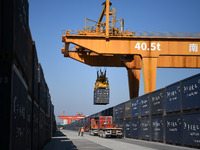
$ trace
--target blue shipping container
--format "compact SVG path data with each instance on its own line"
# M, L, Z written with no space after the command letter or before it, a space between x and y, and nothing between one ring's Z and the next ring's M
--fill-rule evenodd
M99 88L100 89L95 89L94 92L94 104L97 105L104 105L109 104L109 89Z
M181 86L182 102L182 109L184 110L195 109L199 109L200 107L200 99L199 101L200 93L200 74L196 75L187 79L186 79L181 82Z
M182 116L180 115L169 115L164 118L165 122L164 120L165 128L165 139L166 143L178 144L181 145L182 143L182 135L183 137L182 130L183 132L182 127Z
M165 107L166 113L174 112L178 112L181 111L181 97L180 99L181 87L180 82L176 82L178 83L175 83L166 87L165 94Z
M120 106L116 105L118 106L115 106L113 110L114 120L118 120L119 118L119 108L118 107Z
M151 122L149 117L145 118L140 119L140 138L146 140L150 140L151 138Z
M132 123L131 127L132 125L132 129L131 132L132 130L131 134L131 138L134 138L139 139L140 125L140 120L138 119L134 119L133 121L132 119Z
M118 105L119 115L119 120L124 120L125 112L125 103L122 103Z
M163 109L164 93L164 89L159 89L161 90L158 90L154 92L150 93L150 111L151 109L150 113L151 112L150 114L152 115L163 114Z
M124 125L124 121L119 121L118 127L121 128L122 128L122 136L124 136L125 126Z
M131 138L131 134L132 126L131 127L132 121L130 120L126 120L124 124L125 124L125 137Z
M130 100L124 103L124 118L129 119L131 118L131 101Z
M153 117L151 120L151 137L153 141L163 141L163 132L164 124L163 117Z
M200 147L200 112L196 113L192 113L186 114L183 115L183 144L186 145L194 147Z
M147 94L140 97L141 113L141 116L149 116L150 111L149 110L149 105L150 107L149 100L149 94Z
M131 111L132 117L133 118L140 117L141 113L140 115L140 97L139 97L132 99L131 103L131 107L132 113Z

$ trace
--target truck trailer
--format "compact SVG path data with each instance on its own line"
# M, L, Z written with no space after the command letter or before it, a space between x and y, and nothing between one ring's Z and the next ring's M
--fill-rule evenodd
M116 124L112 124L112 116L101 116L94 118L90 118L90 125L89 134L92 135L98 135L100 137L105 137L103 138L110 137L116 137L121 138L122 136L122 128L118 128Z

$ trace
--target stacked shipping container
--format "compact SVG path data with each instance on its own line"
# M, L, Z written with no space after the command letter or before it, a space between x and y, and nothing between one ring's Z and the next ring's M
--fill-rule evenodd
M1 122L0 126L1 130L0 145L0 149L13 149L18 150L24 149L29 150L31 149L36 150L43 146L51 137L51 121L54 127L53 133L55 130L55 119L53 110L54 108L50 106L51 102L50 96L47 101L43 106L40 102L44 101L44 98L40 98L38 95L38 90L41 94L40 87L40 82L38 85L38 62L37 53L36 49L35 44L32 40L31 32L30 32L28 20L28 0L2 0L0 4L0 11L1 9L0 18L0 98L1 96L0 105L0 118ZM41 126L41 112L43 112L45 108L45 112L43 116L43 122L46 122ZM46 134L44 134L39 137L39 132L45 130ZM42 144L39 138L44 138L44 142L43 140ZM50 93L43 93L43 95L50 95ZM50 116L50 110L53 112ZM46 91L48 91L47 86L46 87Z

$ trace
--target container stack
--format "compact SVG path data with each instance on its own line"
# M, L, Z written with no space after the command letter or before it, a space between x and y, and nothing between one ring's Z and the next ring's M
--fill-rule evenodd
M161 89L154 92L150 93L150 108L151 124L151 132L150 130L151 139L152 141L156 141L163 142L163 138L164 122L163 118L164 110L164 89Z
M165 142L168 143L177 144L181 145L182 143L182 139L181 141L180 135L182 132L181 128L182 124L181 107L181 82L176 82L178 83L175 83L166 87L165 90L165 126Z
M151 121L150 114L150 95L148 94L141 96L139 100L140 101L139 106L140 104L139 108L140 106L140 120L138 117L140 124L138 125L139 127L139 137L137 138L145 140L149 140L151 139L150 134L150 129L151 131L150 124L150 119Z
M141 110L141 104L140 106L141 98L139 97L136 98L131 100L131 115L132 119L131 123L132 121L131 126L131 138L139 139L137 138L139 138L140 130L140 126Z
M39 133L41 129L39 129L40 102L38 96L38 63L37 52L31 34L29 27L29 17L28 11L29 5L27 0L22 1L16 0L2 0L0 6L1 13L0 14L0 34L1 32L0 41L0 95L1 99L0 103L0 118L1 122L0 126L2 130L0 139L1 143L0 145L0 149L12 149L19 150L24 149L28 150L33 149L39 149ZM47 127L48 132L52 131ZM51 138L48 134L48 140ZM44 146L44 142L42 146Z
M184 145L188 146L193 145L196 147L200 147L200 99L199 101L200 93L200 74L197 75L192 77L191 77L182 81L181 82L181 95L182 113L182 127L183 133L182 137L183 145Z

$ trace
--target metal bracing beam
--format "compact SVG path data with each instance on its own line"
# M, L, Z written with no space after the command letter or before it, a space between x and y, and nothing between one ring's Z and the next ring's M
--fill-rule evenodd
M125 55L100 55L96 53L86 53L82 52L70 51L67 57L69 57L73 59L88 65L91 66L98 66L117 67L121 67L136 68L140 68L142 67L142 63L141 60L134 61L134 63L132 63L129 61L125 61L124 58ZM158 59L157 64L157 68L200 68L200 56L159 56Z

